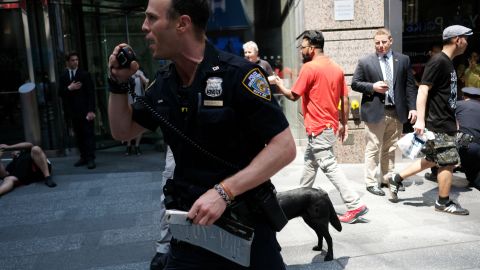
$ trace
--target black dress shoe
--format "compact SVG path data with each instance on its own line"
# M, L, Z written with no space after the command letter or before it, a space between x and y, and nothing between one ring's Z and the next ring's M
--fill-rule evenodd
M150 266L150 270L163 270L167 263L168 253L159 253L157 252L153 258L152 258Z
M79 167L82 166L87 165L87 161L84 159L82 158L80 159L75 163L74 164L75 167Z
M93 160L89 160L88 163L87 168L90 169L95 169L96 167L95 161Z
M376 186L370 186L366 188L367 190L368 191L373 194L379 196L385 196L385 192Z

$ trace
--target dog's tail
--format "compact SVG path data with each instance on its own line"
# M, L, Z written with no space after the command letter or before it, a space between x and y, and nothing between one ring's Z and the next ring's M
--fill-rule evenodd
M340 221L337 215L332 203L330 199L328 199L329 206L330 210L330 216L329 218L330 222L335 229L340 232L342 231L342 226Z

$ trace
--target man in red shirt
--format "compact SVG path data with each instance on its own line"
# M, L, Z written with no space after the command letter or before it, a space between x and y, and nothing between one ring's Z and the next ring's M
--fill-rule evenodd
M345 214L339 217L342 222L353 223L361 216L367 213L368 209L365 204L361 202L359 195L351 188L345 176L339 169L333 150L337 134L343 142L347 138L348 102L348 89L346 85L343 70L333 61L323 53L324 39L322 32L311 30L304 33L300 49L304 64L301 69L297 80L292 89L287 89L280 78L276 77L270 82L277 85L280 92L294 102L303 96L302 105L305 126L308 137L308 144L305 154L305 166L300 185L309 187L313 185L319 167L327 177L338 190L348 210ZM339 117L338 106L341 102L341 124L339 124Z

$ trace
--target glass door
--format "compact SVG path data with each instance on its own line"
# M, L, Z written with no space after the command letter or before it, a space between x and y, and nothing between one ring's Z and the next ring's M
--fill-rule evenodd
M19 94L18 89L23 83L29 80L29 76L27 54L22 16L22 12L18 2L11 2L7 4L0 3L0 80L2 83L0 87L0 143L15 143L24 140L24 134Z

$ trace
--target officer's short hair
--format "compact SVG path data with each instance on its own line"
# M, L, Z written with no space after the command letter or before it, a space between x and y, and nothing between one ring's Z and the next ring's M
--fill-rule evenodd
M324 37L322 32L318 30L309 30L304 32L303 39L307 39L311 45L315 47L323 50L324 46L324 41L325 43Z
M244 52L247 48L252 48L254 51L258 53L259 50L257 45L256 43L252 41L249 41L244 44L243 43L243 48Z
M194 26L201 30L205 31L210 14L209 0L171 0L171 5L167 13L168 17L171 19L176 18L182 15L188 15L191 19Z

